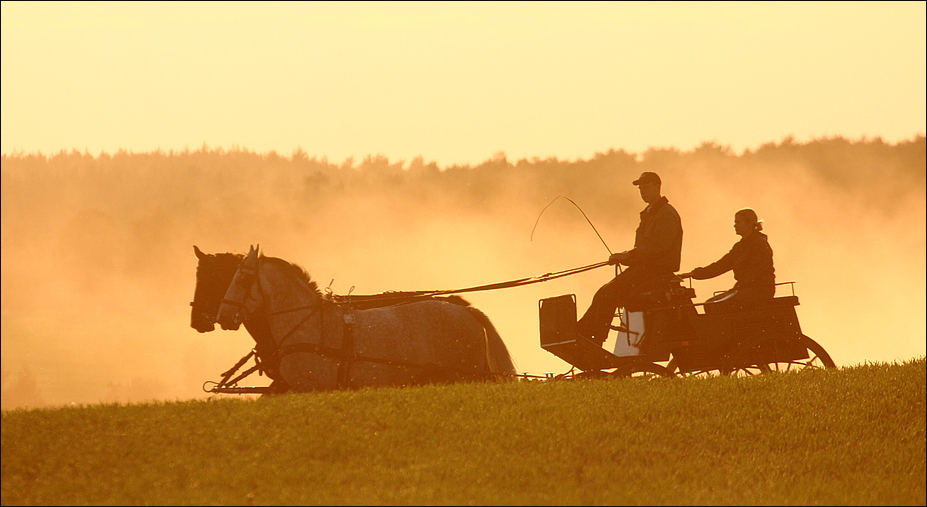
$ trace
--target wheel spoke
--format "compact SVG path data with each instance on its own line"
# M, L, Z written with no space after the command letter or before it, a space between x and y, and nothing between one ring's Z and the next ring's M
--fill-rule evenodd
M659 377L674 377L675 375L672 371L665 367L655 363L649 363L641 362L628 365L618 368L609 375L612 378L631 378L647 380Z
M711 376L718 375L744 377L759 375L772 372L785 373L807 369L822 369L836 367L824 348L805 335L780 335L767 335L761 338L745 340L718 360L719 367L707 370L703 369L686 372L682 372L674 359L669 364L669 369L676 375L684 377ZM788 359L787 357L796 351L796 346L803 347L806 352L807 359Z

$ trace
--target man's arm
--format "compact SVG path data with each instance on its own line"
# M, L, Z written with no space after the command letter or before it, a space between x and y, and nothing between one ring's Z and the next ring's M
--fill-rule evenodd
M622 264L627 265L630 258L630 251L623 251L625 252L620 252L612 254L609 258L608 263L611 265Z

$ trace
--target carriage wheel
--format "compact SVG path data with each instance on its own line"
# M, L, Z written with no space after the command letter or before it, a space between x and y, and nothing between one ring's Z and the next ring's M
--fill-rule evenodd
M586 379L599 380L603 379L608 378L609 373L605 371L599 370L588 370L572 375L571 379Z
M675 377L673 371L668 368L652 362L635 362L618 368L617 368L608 375L612 378L640 378L647 379L659 377Z
M822 346L806 335L801 335L800 340L802 344L804 344L809 352L809 359L806 360L805 367L816 368L836 368L836 365L826 350Z
M743 343L736 347L728 357L726 367L721 369L721 374L739 376L750 376L764 373L797 371L809 368L813 369L834 368L835 364L824 348L810 338L804 335L772 335L764 338ZM782 357L778 352L803 347L807 353L808 358L789 360L770 359L770 355Z
M689 377L703 378L708 377L716 376L719 374L718 370L699 370L683 372L680 369L675 358L674 358L669 361L666 368L676 376L688 378Z
M674 373L667 368L655 363L641 361L632 363L610 370L589 370L578 373L572 376L573 379L582 379L605 380L624 378L642 378L646 379L658 377L675 377Z

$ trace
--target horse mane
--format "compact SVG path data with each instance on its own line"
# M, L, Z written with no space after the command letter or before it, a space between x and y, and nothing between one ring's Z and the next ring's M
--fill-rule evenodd
M357 296L359 308L371 308L406 302L420 301L424 298L440 300L468 308L476 314L477 319L482 321L485 327L493 328L487 317L471 305L469 301L458 295L427 295L394 293L396 294L384 294L369 296ZM309 289L315 293L318 297L323 298L322 293L317 284L311 277L306 269L299 265L280 258L260 255L262 261L274 263L293 276L306 283ZM364 305L364 297L373 300L372 304ZM491 332L495 333L494 327Z
M227 252L223 253L203 254L206 257L214 260L221 261L229 260L233 259L237 262L241 262L244 258L244 254L238 253ZM198 264L198 269L202 265Z
M280 258L272 257L267 257L262 254L260 259L265 262L270 262L278 265L291 274L306 283L309 289L315 293L318 297L322 298L322 293L318 287L317 283L311 279L311 277L304 268L296 264Z

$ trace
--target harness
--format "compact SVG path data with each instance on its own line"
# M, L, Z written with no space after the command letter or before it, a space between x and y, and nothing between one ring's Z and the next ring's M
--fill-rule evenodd
M338 360L339 364L335 383L338 389L350 387L349 377L352 365L358 361L378 363L389 366L449 372L469 377L473 372L430 364L414 363L356 354L354 350L355 307L379 307L396 306L448 294L511 287L544 281L595 268L608 263L604 262L569 270L505 282L455 290L390 292L366 296L344 296L330 295L331 301L325 299L306 305L265 313L266 317L307 310L306 315L302 318L276 342L276 349L262 359L254 348L228 371L223 374L223 380L210 389L203 388L208 392L243 393L248 392L269 392L270 388L255 388L237 387L236 383L256 371L260 374L266 370L266 363L277 364L285 356L295 353L310 353ZM326 310L330 308L337 313L338 307L348 307L342 315L343 321L341 347L324 346ZM320 343L285 343L297 330L302 328L317 312L320 316L318 326ZM258 273L260 258L254 268L243 265L240 269L251 285L257 280L259 293L264 294ZM251 292L250 284L242 301L223 299L223 303L242 309L246 308L246 301ZM255 365L233 379L230 377L253 356ZM498 376L502 373L482 372L487 376ZM239 321L238 312L234 320Z
M302 352L314 354L339 360L339 367L336 379L337 388L349 387L349 378L351 367L357 361L378 363L389 366L428 369L437 367L435 365L406 362L358 354L354 349L354 335L353 328L356 321L354 313L350 312L343 313L343 321L342 346L338 348L315 343L302 342L279 345L275 355L280 359L289 354ZM322 317L319 324L320 332L319 336L324 337L324 321L325 307L323 306ZM292 328L288 335L300 328L308 317ZM335 305L336 303L323 302L322 305ZM450 369L459 373L466 372Z

